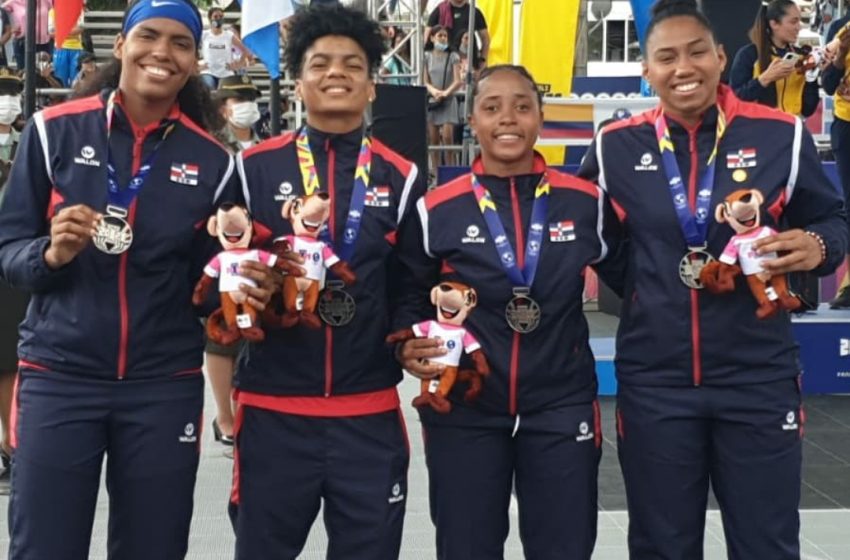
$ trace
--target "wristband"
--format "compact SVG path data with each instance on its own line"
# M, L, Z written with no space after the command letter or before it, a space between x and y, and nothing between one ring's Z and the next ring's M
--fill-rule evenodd
M827 247L821 235L815 232L806 230L805 233L814 239L818 242L820 248L821 258L815 268L819 267L824 264L827 258Z

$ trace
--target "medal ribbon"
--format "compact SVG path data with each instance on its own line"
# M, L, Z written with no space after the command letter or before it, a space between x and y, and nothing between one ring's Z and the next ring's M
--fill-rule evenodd
M500 262L511 282L517 287L532 287L538 265L544 232L548 206L548 196L550 192L550 185L545 174L535 190L535 197L527 236L525 265L520 271L515 253L510 243L489 191L481 185L474 173L471 177L472 188L489 231L494 241L498 254ZM516 228L521 228L521 224L515 224Z
M162 137L156 144L144 162L125 188L121 190L118 180L117 173L112 156L109 140L111 134L115 105L116 90L108 97L106 114L107 146L108 214L109 207L118 208L127 211L140 192L151 169L156 156L165 140L175 128L176 122L170 121Z
M371 148L371 141L365 134L362 140L355 171L353 188L342 241L337 251L340 258L345 261L350 261L355 249L356 242L359 236L366 197L369 185L372 153ZM296 149L305 193L308 197L318 191L320 187L318 174L305 127L299 133L296 139ZM326 241L332 241L333 234L328 226L320 233L320 238Z
M697 195L695 213L691 213L683 179L675 155L674 145L671 138L667 121L662 112L654 123L663 166L667 179L678 220L685 239L690 248L698 248L705 247L707 234L710 203L714 185L716 161L719 144L726 128L726 120L724 112L718 106L717 126L714 146L710 154L704 171L697 184Z

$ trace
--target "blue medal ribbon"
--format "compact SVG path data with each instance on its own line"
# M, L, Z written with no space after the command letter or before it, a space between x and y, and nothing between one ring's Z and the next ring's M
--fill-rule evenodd
M668 184L676 213L684 237L690 249L702 248L706 246L709 212L715 177L716 158L720 141L726 129L726 118L722 110L718 107L717 125L714 146L710 154L704 171L697 184L697 195L694 214L690 210L688 198L683 178L675 156L674 145L671 138L667 121L662 112L656 120L655 126L663 167L668 180Z
M109 141L114 115L116 91L112 91L108 99L106 117L107 139L107 167L108 201L107 213L126 215L132 203L140 192L151 169L156 156L161 146L173 130L176 123L171 122L140 168L132 178L126 188L121 189L118 180L117 172L115 167Z
M494 241L500 262L508 277L514 286L530 288L533 283L538 267L543 238L548 207L548 196L550 192L550 185L545 174L536 188L525 252L526 258L521 271L515 253L510 243L489 191L483 187L477 177L472 173L471 178L472 188L489 231ZM518 229L522 224L514 224Z

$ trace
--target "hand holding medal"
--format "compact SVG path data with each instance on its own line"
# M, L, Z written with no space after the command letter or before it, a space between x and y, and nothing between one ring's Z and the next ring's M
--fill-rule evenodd
M104 216L85 205L81 204L61 209L54 217L51 222L50 233L50 242L44 254L44 259L48 267L52 269L57 269L71 262L88 244L95 236L100 222Z

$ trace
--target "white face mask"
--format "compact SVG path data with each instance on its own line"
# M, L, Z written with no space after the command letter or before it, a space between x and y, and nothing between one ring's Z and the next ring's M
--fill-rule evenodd
M20 96L14 95L0 95L0 124L7 125L12 124L21 113L22 109Z
M230 115L229 120L232 125L238 128L249 128L255 124L260 118L260 112L257 103L252 101L247 101L234 104L230 106Z

